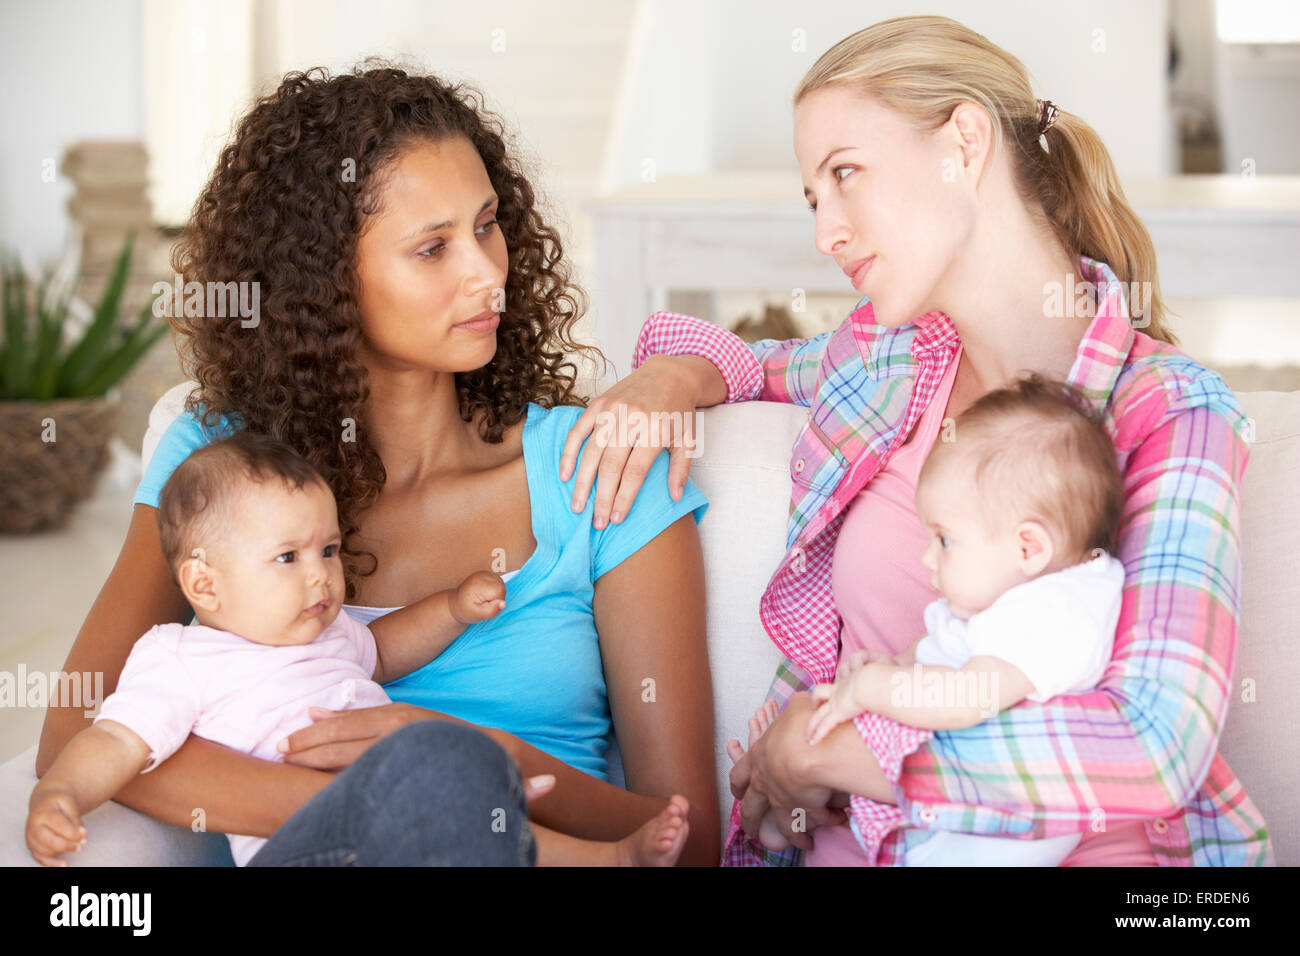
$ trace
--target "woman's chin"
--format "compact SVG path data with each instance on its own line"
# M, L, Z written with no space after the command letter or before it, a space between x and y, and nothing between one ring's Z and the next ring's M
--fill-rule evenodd
M870 300L872 311L872 323L888 328L896 328L904 322L897 319L895 312L890 306L889 301L877 299L873 294L863 292L863 294Z
M491 363L497 351L494 335L488 343L475 349L466 349L462 347L455 350L444 349L436 354L436 363L423 363L431 371L448 374L465 374L481 370Z
M923 312L906 309L902 311L891 308L887 303L882 306L872 299L875 310L875 319L876 323L887 328L896 329L914 322Z

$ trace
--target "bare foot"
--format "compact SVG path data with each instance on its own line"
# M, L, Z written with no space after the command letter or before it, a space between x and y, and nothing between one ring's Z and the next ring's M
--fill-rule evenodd
M749 722L749 747L752 748L757 740L771 725L779 715L779 708L776 700L767 700L759 707L754 716Z
M758 738L769 728L779 714L778 704L773 700L768 700L756 710L755 715L750 718L748 725L749 732L748 743L749 748L753 747ZM727 743L727 751L734 764L738 762L745 752L738 739L734 738Z
M686 817L689 811L689 802L684 796L674 795L666 808L628 837L617 842L619 866L673 866L680 855L689 832L689 823Z
M779 714L779 708L775 700L767 700L757 710L749 722L749 747L752 748L757 740L771 725ZM779 852L788 848L790 844L772 820L770 812L761 820L758 839L766 849ZM727 744L727 753L734 763L738 762L745 752L736 738Z

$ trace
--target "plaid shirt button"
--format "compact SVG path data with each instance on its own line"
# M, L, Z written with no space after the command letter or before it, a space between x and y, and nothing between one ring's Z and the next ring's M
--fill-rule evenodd
M1156 819L1153 823L1153 828L1159 833L1164 834L1168 829L1168 824L1166 820L1162 819Z
M926 823L932 823L937 819L937 815L933 810L923 809L918 814L920 820Z
M801 473L804 469L805 464L804 459L800 458L795 463L795 469L796 473Z

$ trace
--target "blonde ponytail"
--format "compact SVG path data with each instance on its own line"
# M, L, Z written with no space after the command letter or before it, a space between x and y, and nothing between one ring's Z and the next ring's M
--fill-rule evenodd
M1049 151L1040 151L1039 163L1027 163L1024 173L1032 194L1037 196L1064 249L1107 263L1126 290L1134 326L1153 338L1177 345L1176 336L1164 324L1166 309L1160 292L1154 247L1148 231L1126 200L1112 160L1100 138L1092 127L1075 115L1060 110L1053 126L1043 135ZM1137 296L1128 294L1140 285Z
M796 104L813 91L832 84L846 86L889 107L929 130L943 125L961 102L975 102L987 111L995 129L995 149L1008 145L1014 180L1026 204L1041 209L1064 250L1073 258L1084 256L1107 263L1129 297L1132 324L1150 337L1177 345L1175 336L1164 324L1166 310L1159 289L1154 248L1148 232L1125 199L1111 158L1096 132L1079 117L1062 110L1044 137L1048 150L1039 145L1039 105L1023 63L987 38L952 19L938 16L910 16L882 21L841 40L816 61L797 87L792 101ZM1135 288L1141 298L1128 295Z

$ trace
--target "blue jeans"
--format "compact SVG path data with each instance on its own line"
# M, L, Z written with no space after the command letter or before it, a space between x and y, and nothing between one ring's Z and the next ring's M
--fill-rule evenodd
M248 866L535 866L536 847L527 816L521 775L513 759L486 735L471 727L437 719L410 724L380 740L290 818L249 861Z

